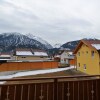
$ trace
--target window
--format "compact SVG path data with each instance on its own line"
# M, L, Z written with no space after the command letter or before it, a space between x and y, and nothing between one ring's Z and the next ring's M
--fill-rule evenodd
M66 58L64 58L64 61L66 61Z
M94 57L94 51L91 51L91 56Z
M23 57L21 58L25 58L27 57Z
M80 56L80 52L78 52L78 56Z
M80 67L80 63L78 63L78 67Z
M42 55L40 58L44 58Z
M84 66L84 70L86 70L86 64L82 65Z
M86 54L88 54L88 51L86 51Z

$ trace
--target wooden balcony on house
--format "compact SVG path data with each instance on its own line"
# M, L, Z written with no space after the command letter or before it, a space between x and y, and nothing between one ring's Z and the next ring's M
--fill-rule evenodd
M8 79L4 79L0 80L0 81L5 83L1 84L0 85L0 100L100 100L100 80L99 75L95 75L89 76L83 75L85 76L72 76L50 77L47 78L47 77L31 78L24 78Z

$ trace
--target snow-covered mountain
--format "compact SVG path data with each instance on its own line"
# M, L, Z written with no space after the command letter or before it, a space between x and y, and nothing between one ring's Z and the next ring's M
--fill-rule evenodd
M38 41L38 38L37 40L26 35L25 35L15 32L11 33L6 33L0 34L0 51L10 51L16 48L26 48L41 49L46 50L52 48L52 47L48 42L48 45L43 43L43 42Z
M78 44L80 40L75 40L77 41L71 41L64 44L59 48L63 50L64 49L74 50Z
M56 44L52 47L56 48L60 48L61 46L61 44L59 43Z
M29 33L25 35L28 36L28 37L37 41L43 44L49 49L53 48L52 47L48 42L39 37L32 35L34 34Z
M75 41L71 41L64 44L59 48L61 49L68 49L73 51L76 47L80 41L81 40L77 40ZM97 40L99 39L93 38L83 38L83 40Z

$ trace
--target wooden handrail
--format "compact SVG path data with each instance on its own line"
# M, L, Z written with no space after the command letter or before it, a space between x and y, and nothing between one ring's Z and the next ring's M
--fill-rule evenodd
M22 81L35 80L41 80L44 79L42 80L53 79L58 79L69 78L67 79L72 78L82 78L95 77L100 77L100 75L75 75L73 76L61 76L47 77L43 77L29 78L20 78L6 79L0 79L0 81Z

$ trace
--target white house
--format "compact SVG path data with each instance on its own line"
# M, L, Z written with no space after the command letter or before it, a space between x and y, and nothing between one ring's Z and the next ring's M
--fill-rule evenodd
M63 52L60 57L60 63L63 64L69 64L69 60L74 59L74 57L73 52L69 51L63 51Z

